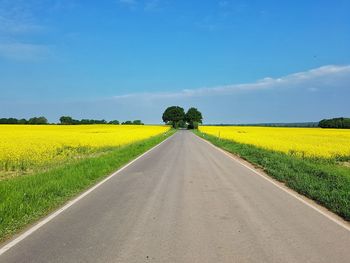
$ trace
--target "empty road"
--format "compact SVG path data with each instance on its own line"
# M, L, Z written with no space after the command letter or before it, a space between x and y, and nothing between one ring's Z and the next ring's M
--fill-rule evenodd
M350 231L344 228L263 178L188 131L180 131L162 144L142 157L57 216L46 224L1 255L0 262L95 262L179 262L183 263L228 262L350 262Z

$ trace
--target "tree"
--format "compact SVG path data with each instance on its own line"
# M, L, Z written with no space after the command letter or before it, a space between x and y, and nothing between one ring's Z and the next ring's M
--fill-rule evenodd
M8 124L17 124L18 123L18 119L14 118L9 118L8 120Z
M6 118L1 118L0 120L0 124L8 124L8 119Z
M47 124L48 124L48 120L44 117L42 116L40 117L34 117L29 119L28 124L40 125Z
M144 124L140 121L142 120L134 120L133 123L133 125L142 125Z
M188 124L188 128L191 129L197 129L199 123L202 123L202 116L201 112L199 112L196 108L192 107L187 111L187 112L185 116L185 120Z
M18 124L19 120L15 118L1 118L0 120L0 124Z
M322 128L334 128L349 129L350 127L350 118L346 118L342 117L341 118L325 119L324 119L320 121L318 126Z
M68 116L61 116L60 119L59 118L61 124L64 125L70 125L74 123L74 121L72 117Z
M184 109L178 106L170 106L172 107L168 107L164 112L162 118L164 123L165 122L167 124L172 124L173 127L176 128L178 127L178 123L180 120L184 120L185 116L185 114Z
M18 124L26 124L29 122L25 119L23 118L18 120Z
M178 127L181 128L187 128L187 125L185 121L184 120L180 120L178 123Z
M102 120L86 119L81 119L83 120L78 121L80 120L73 120L73 124L82 124L86 125L90 124L88 125L93 124L107 124L107 121L103 119Z
M88 119L81 119L80 122L80 124L86 125L91 124L93 124L92 120Z
M121 123L123 124L121 125L132 125L133 124L132 121L126 121Z
M108 123L110 124L119 125L120 124L118 120L113 120Z
M95 120L95 124L107 124L107 121L103 119L101 120Z

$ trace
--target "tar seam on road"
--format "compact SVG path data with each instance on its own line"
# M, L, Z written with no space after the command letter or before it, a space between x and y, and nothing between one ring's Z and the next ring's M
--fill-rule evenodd
M210 142L198 136L197 137L213 147L232 159L238 163L261 177L274 185L298 200L304 204L318 212L330 220L349 231L350 231L350 227L347 223L343 222L339 219L335 218L329 214L333 214L331 211L325 212L320 209L316 206L304 200L300 197L292 190L288 188L283 187L277 183L272 178L268 177L267 176L260 173L256 170L243 163L237 159L232 156L232 154L216 146ZM193 136L197 136L195 135L193 134ZM338 215L333 215L336 216Z
M30 235L43 226L59 215L66 210L83 198L92 192L100 186L112 178L141 158L161 145L171 138L174 135L172 135L166 139L150 149L139 156L135 159L131 161L115 172L104 179L100 182L83 193L74 199L70 201L65 205L54 212L45 218L40 221L32 227L23 233L13 240L6 244L0 248L0 256Z

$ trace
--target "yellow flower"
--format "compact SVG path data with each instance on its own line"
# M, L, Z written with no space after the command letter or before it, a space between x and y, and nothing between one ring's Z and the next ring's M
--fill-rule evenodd
M16 171L21 170L32 169L46 165L63 161L78 157L103 151L104 149L121 146L139 141L165 132L170 128L166 126L157 126L101 125L88 125L66 126L49 125L45 126L21 125L0 125L0 172L5 170L7 171L11 170Z
M314 157L321 157L330 158L338 156L350 156L350 130L336 129L306 128L288 128L266 127L255 127L235 126L231 127L213 126L201 126L199 131L225 139L232 140L240 143L249 144L263 148L295 155L299 156Z

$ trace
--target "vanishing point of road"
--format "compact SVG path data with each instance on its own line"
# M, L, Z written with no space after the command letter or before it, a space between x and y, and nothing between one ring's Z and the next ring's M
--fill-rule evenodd
M187 131L179 131L165 142L143 156L59 214L51 220L3 253L0 257L0 262L44 262L179 262L183 263L230 262L350 262L350 231L270 182L219 150Z

